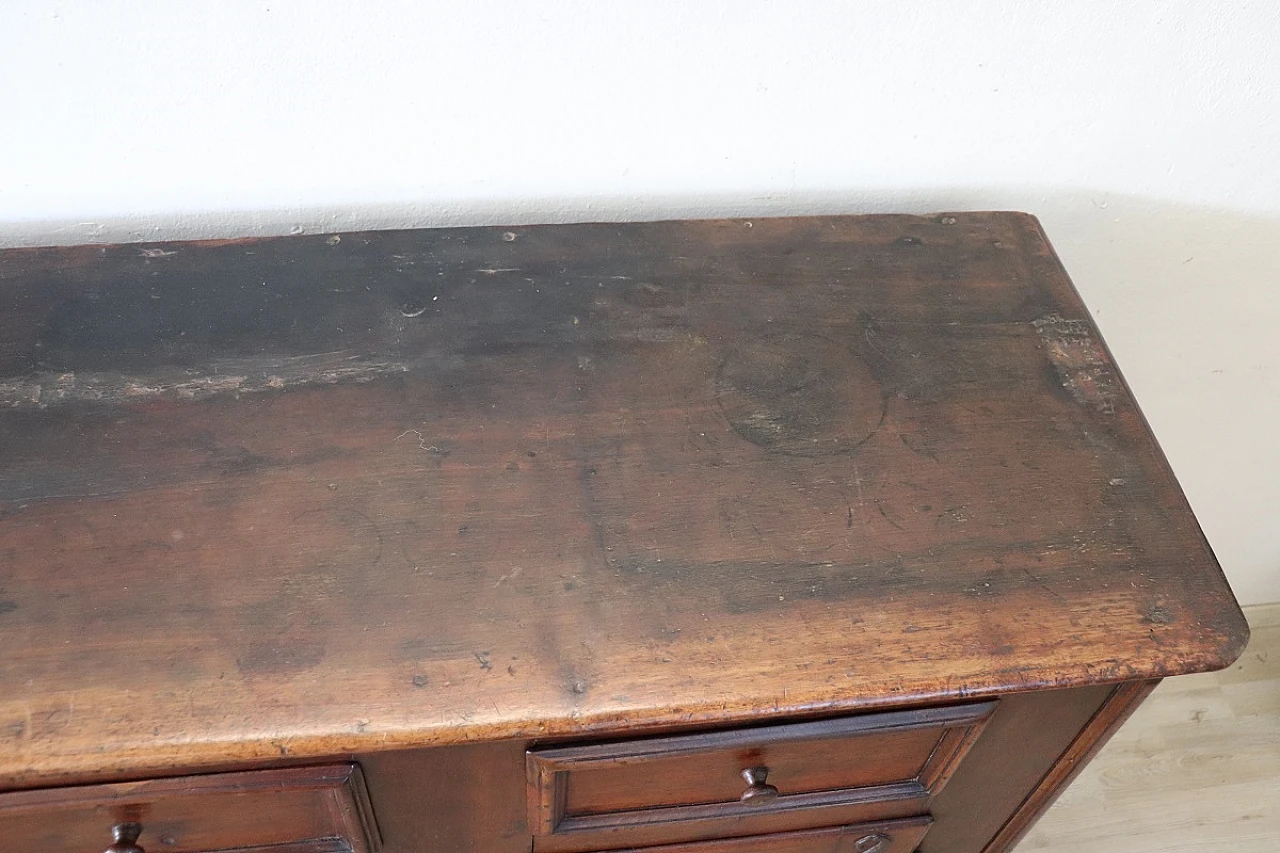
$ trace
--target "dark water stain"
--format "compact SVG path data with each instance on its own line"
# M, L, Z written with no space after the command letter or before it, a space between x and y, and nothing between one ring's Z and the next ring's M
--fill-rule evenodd
M9 376L42 371L72 373L198 367L211 358L290 358L345 351L359 355L377 352L389 358L422 352L425 342L451 353L491 351L505 346L557 346L578 335L577 318L586 318L604 280L615 290L633 289L642 301L647 294L630 277L608 275L618 261L585 255L564 244L540 257L531 241L474 245L443 229L357 234L328 247L306 238L259 241L251 245L171 245L164 256L147 256L135 246L106 247L94 263L69 277L59 269L36 270L17 277L11 285L38 296L40 303L29 313L36 330L29 347L6 363Z
M267 642L258 642L250 644L236 661L238 669L245 675L281 675L294 674L315 667L323 661L325 654L324 636L314 635L309 637L294 636Z
M260 454L242 446L212 448L201 467L216 471L226 476L239 476L250 475L272 470L281 470L355 456L354 451L332 446L321 447L305 452L282 457Z
M246 676L293 676L317 666L324 660L333 620L326 616L331 584L326 582L326 573L314 570L296 572L284 579L278 592L269 598L241 606L238 615L243 628L238 634L246 639L239 644L240 650L236 657L237 668Z
M852 348L840 342L812 335L783 334L744 343L726 356L716 373L716 399L727 421L742 438L764 449L798 456L817 456L853 452L882 426L887 412L887 398L866 364Z

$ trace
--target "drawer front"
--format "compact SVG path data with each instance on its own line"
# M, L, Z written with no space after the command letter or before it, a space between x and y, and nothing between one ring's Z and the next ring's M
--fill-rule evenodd
M254 848L256 853L374 853L380 844L358 766L347 764L327 766L205 775L81 787L16 792L0 795L0 837L5 839L4 849L39 851L43 853L97 853L115 842L124 851L132 844L150 853L209 853Z
M689 821L705 826L710 821L848 806L862 807L855 820L918 814L931 796L941 789L996 706L994 701L958 706L871 714L847 718L732 731L530 751L527 758L530 787L530 823L536 836L593 831L615 832L630 827ZM541 845L543 849L560 849L560 845Z
M909 819L730 839L630 849L613 853L911 853L918 847L929 828L931 821L927 816Z

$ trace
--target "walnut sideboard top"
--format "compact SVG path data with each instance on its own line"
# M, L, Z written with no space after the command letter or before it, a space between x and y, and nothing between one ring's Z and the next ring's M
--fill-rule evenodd
M1018 213L960 213L937 217L877 216L422 230L210 242L19 250L0 253L0 788L471 742L749 722L760 714L842 713L1162 677L1225 666L1241 651L1248 629L1181 493L1089 316L1034 218Z

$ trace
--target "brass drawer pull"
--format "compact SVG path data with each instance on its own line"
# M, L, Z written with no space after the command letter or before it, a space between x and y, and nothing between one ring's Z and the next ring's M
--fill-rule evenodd
M743 793L740 798L741 802L753 805L759 805L771 802L778 797L780 791L774 786L766 783L766 779L769 771L767 767L761 766L745 769L741 774L748 784L748 788Z
M105 853L145 853L142 847L138 846L137 842L143 828L141 824L129 822L115 825L112 829L114 843L106 849Z
M880 833L875 833L861 838L856 842L855 847L856 853L882 853L887 850L892 841L890 836Z

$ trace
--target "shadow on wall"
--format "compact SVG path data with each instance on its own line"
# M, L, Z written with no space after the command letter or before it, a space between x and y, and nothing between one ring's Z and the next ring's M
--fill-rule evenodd
M1174 468L1242 603L1280 602L1280 529L1273 510L1280 500L1280 302L1280 219L1088 190L954 189L754 195L624 196L559 199L460 199L447 202L121 217L108 224L59 222L0 223L0 246L130 242L439 226L884 212L920 213L972 209L1021 209L1038 215L1104 334Z

